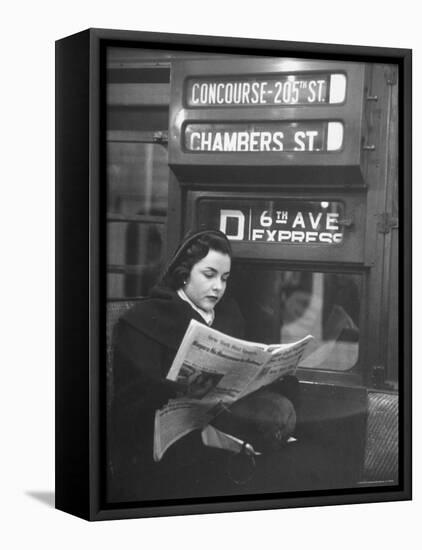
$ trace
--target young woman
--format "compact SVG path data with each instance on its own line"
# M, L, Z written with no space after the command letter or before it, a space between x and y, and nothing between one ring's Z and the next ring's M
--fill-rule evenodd
M114 338L114 391L110 427L110 459L112 476L109 484L111 501L165 499L237 493L236 477L227 469L228 451L203 446L199 431L190 433L172 446L159 463L153 462L153 436L155 411L168 401L184 392L195 398L195 391L201 391L201 385L191 385L187 389L165 379L190 321L194 319L232 336L243 338L243 320L236 303L224 296L231 268L231 246L225 235L219 231L207 230L189 235L181 244L169 264L161 281L153 290L148 298L142 300L121 319L116 327ZM264 441L279 442L294 425L294 409L290 401L281 395L288 388L294 399L295 381L271 386L270 393L246 397L231 408L233 412L219 418L218 427L236 431L236 426L256 429L264 426ZM265 424L255 425L261 410Z

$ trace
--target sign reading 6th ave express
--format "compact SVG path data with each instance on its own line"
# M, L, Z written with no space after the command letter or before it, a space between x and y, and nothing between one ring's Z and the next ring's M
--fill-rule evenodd
M343 218L344 208L343 203L336 201L303 201L291 199L279 200L228 200L204 199L199 201L198 208L198 218L204 227L212 227L223 231L231 241L248 241L265 243L294 244L318 244L326 245L341 244L343 240L343 227L339 221Z

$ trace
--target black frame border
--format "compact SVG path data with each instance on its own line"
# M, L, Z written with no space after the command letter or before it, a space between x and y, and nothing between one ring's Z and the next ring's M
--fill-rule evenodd
M239 511L405 500L412 499L411 386L411 268L412 50L404 49L159 33L97 29L89 29L56 42L56 508L89 520L99 520ZM105 375L104 371L105 345L105 208L106 157L105 138L105 50L111 46L270 56L291 56L302 58L397 64L399 71L399 216L401 225L399 239L400 330L399 341L403 367L399 376L399 409L400 481L397 487L364 487L346 490L305 492L292 494L190 499L176 502L135 503L110 505L105 503Z

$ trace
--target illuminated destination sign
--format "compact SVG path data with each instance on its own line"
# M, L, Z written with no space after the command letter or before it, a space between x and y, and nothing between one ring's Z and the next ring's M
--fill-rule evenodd
M289 122L267 121L265 122L208 123L189 123L184 127L183 136L183 144L186 151L193 152L219 152L223 153L262 152L324 152L339 151L343 145L344 127L341 122L333 121L311 121Z
M255 200L228 200L202 199L198 205L198 216L203 226L215 228L224 232L230 240L267 243L310 245L326 245L341 244L343 240L343 226L340 221L343 217L344 210L343 203L336 201L302 201L290 199L269 201L259 199Z
M297 105L339 104L345 102L346 92L346 76L340 73L328 74L313 73L315 74L292 74L252 75L236 77L218 77L192 78L187 79L185 90L186 106L191 108L200 107L237 107Z

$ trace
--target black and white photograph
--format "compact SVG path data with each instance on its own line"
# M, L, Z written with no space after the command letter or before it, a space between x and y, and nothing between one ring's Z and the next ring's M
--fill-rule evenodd
M399 461L399 403L406 389L399 367L399 239L399 97L401 70L398 64L282 56L248 55L109 46L105 47L106 110L106 226L107 374L106 503L144 503L152 506L240 496L272 499L347 491L365 495L365 490L398 490L403 484L404 467Z

